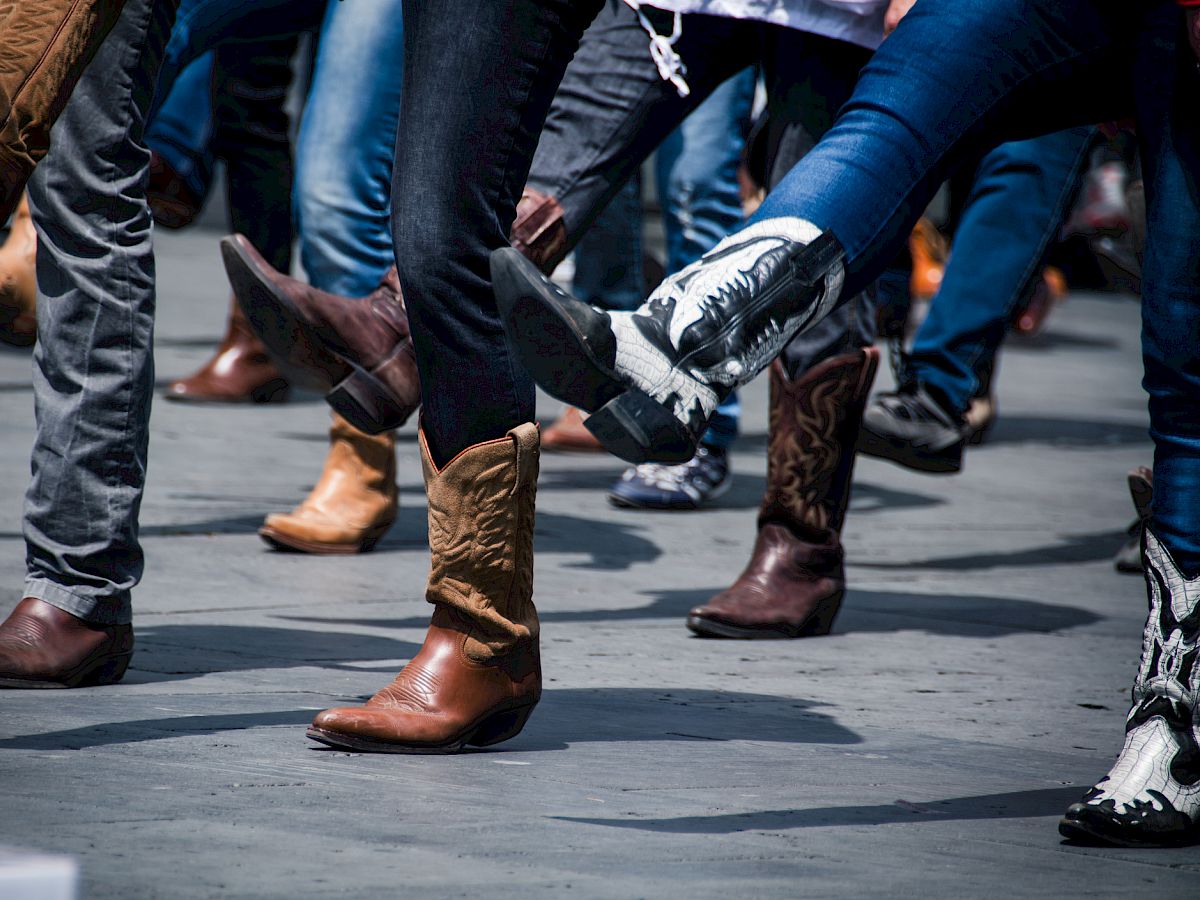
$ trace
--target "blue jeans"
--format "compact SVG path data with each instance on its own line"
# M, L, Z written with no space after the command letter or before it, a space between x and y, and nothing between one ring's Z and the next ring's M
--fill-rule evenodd
M865 68L856 93L824 140L790 172L754 217L799 216L833 231L847 252L846 297L881 273L955 163L1000 143L1077 125L1118 119L1136 111L1143 148L1149 227L1143 286L1143 346L1152 435L1155 442L1155 497L1151 525L1187 576L1200 574L1200 373L1200 194L1193 176L1200 168L1200 81L1195 58L1181 38L1181 14L1172 2L1123 3L1076 0L921 0Z
M210 51L197 58L183 69L146 131L146 143L156 152L185 180L189 188L199 197L207 195L215 161L209 145L213 134L212 87L214 52Z
M962 415L988 380L1015 309L1037 275L1047 248L1060 228L1064 213L1077 190L1094 134L1093 128L1083 126L1024 141L1007 142L985 156L978 169L954 235L953 250L941 287L916 335L909 363L909 375L932 392L948 410Z
M616 310L635 310L644 297L645 281L643 262L641 180L634 177L622 187L579 240L574 251L575 269L572 286L573 293L586 302L601 308Z
M357 297L373 289L395 261L389 225L392 166L400 108L403 61L403 21L401 0L371 0L367 2L330 2L326 11L310 91L297 142L296 204L301 261L311 283L322 290Z

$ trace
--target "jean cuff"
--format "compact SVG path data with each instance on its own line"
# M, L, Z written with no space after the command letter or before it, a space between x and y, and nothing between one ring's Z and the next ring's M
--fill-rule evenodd
M42 600L72 615L98 625L125 625L132 623L132 612L131 597L128 591L115 596L101 598L78 593L46 579L31 576L26 579L23 596Z

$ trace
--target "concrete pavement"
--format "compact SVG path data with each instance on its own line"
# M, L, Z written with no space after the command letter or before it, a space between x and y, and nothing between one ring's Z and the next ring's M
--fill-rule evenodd
M971 449L960 477L923 477L874 460L861 461L846 534L851 590L832 637L791 642L721 642L692 639L682 625L686 610L728 584L748 557L765 464L765 380L744 391L745 435L734 454L735 488L711 509L686 515L613 510L602 491L622 469L613 459L545 455L538 503L536 595L544 620L545 699L522 736L493 750L450 757L357 756L320 749L302 735L315 710L372 694L417 649L429 611L422 594L428 558L414 422L399 436L400 519L375 553L359 558L314 558L270 552L254 534L265 512L291 508L313 484L325 453L326 407L313 395L279 407L197 407L155 402L150 477L142 518L148 573L135 595L138 653L123 685L74 692L0 692L0 843L79 857L86 897L331 897L463 896L706 897L1197 896L1200 851L1082 849L1061 844L1054 823L1116 757L1145 612L1141 579L1115 574L1109 561L1132 514L1123 474L1150 459L1138 355L1138 308L1128 298L1073 296L1039 340L1009 347L998 373L1000 420L988 445ZM227 294L212 232L160 235L158 370L162 382L191 371L208 356L223 326ZM19 516L33 426L28 354L0 352L0 445L10 465L0 470L0 615L17 603L24 568Z

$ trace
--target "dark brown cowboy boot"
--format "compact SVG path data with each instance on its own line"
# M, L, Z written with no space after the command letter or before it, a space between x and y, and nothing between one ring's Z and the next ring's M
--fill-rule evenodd
M767 488L758 517L758 536L748 566L731 587L690 612L686 625L699 636L725 638L792 638L826 634L830 630L844 595L845 581L840 533L850 492L856 441L863 408L875 374L879 351L867 348L826 360L793 382L788 380L779 361L772 364Z
M134 640L131 625L99 625L82 620L39 599L25 597L0 626L0 688L71 688L115 683L123 677L132 655Z
M423 647L393 681L362 706L328 709L317 716L307 736L330 746L354 750L403 753L446 753L459 751L464 745L485 746L511 738L521 730L541 695L538 617L532 601L534 508L539 458L538 429L530 423L512 429L506 437L469 447L440 469L433 464L422 433L421 444L429 506L429 540L432 559L426 597L436 607Z
M172 383L165 392L166 399L189 402L260 403L287 401L290 385L270 358L265 348L252 331L235 295L232 301L226 334L211 359L192 375Z
M226 271L250 323L290 382L326 392L326 401L355 427L372 435L403 425L420 403L420 383L406 314L395 269L388 272L378 288L364 299L347 298L321 291L275 270L242 235L233 235L220 242Z

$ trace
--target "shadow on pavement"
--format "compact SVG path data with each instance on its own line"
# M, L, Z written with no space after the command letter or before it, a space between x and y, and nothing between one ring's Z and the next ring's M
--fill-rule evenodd
M1049 543L1015 550L965 554L931 559L908 559L901 561L872 561L865 559L852 561L855 566L875 570L901 570L928 569L950 571L969 571L1011 567L1026 568L1032 566L1101 561L1111 559L1127 538L1127 531L1114 530L1078 535L1059 536L1056 543Z
M1089 420L1077 420L1025 415L1006 415L1002 409L984 447L995 444L1036 443L1056 447L1085 450L1110 448L1116 446L1143 444L1147 447L1147 462L1152 451L1147 425ZM1114 476L1114 482L1121 478L1118 471Z
M360 665L348 666L342 664L366 660L395 660L411 658L419 648L418 643L379 636L317 630L252 626L195 624L138 627L133 662L126 681L134 683L179 680L209 673L314 666L362 671Z
M786 829L841 826L854 826L1059 816L1072 803L1078 801L1084 789L1077 786L924 801L916 803L903 800L876 805L770 810L722 815L651 819L624 819L553 817L561 821L658 832L689 834L728 834L753 830L777 831Z
M915 630L941 635L987 638L1027 632L1046 633L1089 625L1103 618L1087 610L1027 600L986 596L932 595L882 591L850 590L835 628L835 633L858 632L876 633ZM607 610L568 610L538 609L542 623L610 622L673 619L682 624L690 609L707 601L722 588L643 592L654 599L649 604L632 608ZM287 616L278 617L286 621L343 626L347 625L383 628L424 628L428 623L428 616L393 619Z
M861 743L860 737L825 714L812 711L819 704L801 699L757 694L700 690L663 690L636 688L547 690L534 718L535 724L515 740L487 752L532 752L568 749L570 745L580 743L672 741L754 741L843 745ZM307 725L315 715L314 709L207 715L189 715L111 723L0 739L0 750L75 749L161 740L183 735L210 734L268 726ZM364 697L330 701L329 706L361 702Z

